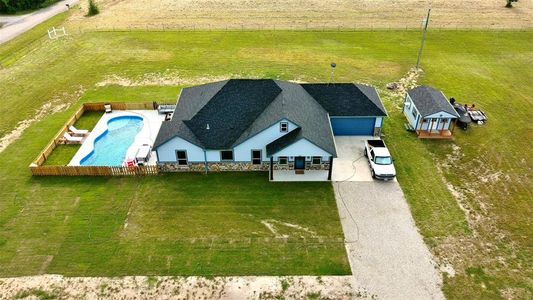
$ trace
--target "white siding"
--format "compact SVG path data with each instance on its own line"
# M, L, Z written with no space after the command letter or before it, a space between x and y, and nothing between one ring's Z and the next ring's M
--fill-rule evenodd
M189 162L204 162L204 153L203 149L179 137L175 137L170 140L159 146L156 151L157 151L158 160L161 162L177 162L176 154L176 150L187 150L187 158Z
M295 124L287 120L281 120L281 121L268 128L264 130L242 143L238 145L234 148L234 157L235 161L246 162L251 161L251 150L262 150L262 160L267 161L269 160L266 154L266 145L275 140L288 133L280 132L280 122L288 122L289 128L289 132L297 128Z
M442 111L443 112L436 113L425 117L428 118L454 118L456 117L446 112Z
M375 127L377 128L381 128L383 120L383 118L381 117L376 117L375 123Z
M331 154L325 151L317 146L306 139L300 139L300 140L285 148L280 151L274 155L274 160L277 160L279 156L285 156L289 157L302 156L310 157L315 156L321 156L323 160L329 160Z
M416 111L416 114L419 119L420 115L416 109L414 103L408 94L407 94L405 99L404 110L403 112L411 126L414 128L417 124L416 125L417 121L416 119L413 115L413 111Z
M234 161L241 162L251 162L251 150L262 150L262 159L265 161L269 161L266 155L266 145L284 135L288 133L284 132L280 132L280 122L288 122L288 128L289 132L297 128L296 124L284 119L259 133L242 143L238 145L233 149L234 153ZM175 137L157 148L158 158L160 162L176 162L176 150L186 150L189 163L190 162L203 162L205 161L203 149L179 137ZM221 149L221 150L207 150L205 156L208 162L220 162L220 151L223 150L232 150L230 149Z

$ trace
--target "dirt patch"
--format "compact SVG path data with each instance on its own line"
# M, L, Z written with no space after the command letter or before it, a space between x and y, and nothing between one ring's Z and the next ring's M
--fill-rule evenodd
M202 84L234 78L241 78L243 75L235 74L230 74L226 76L207 76L191 78L189 77L186 78L181 76L179 72L175 71L167 70L165 72L155 73L147 73L137 77L133 78L115 74L106 76L103 80L97 83L96 86L100 87L114 85L129 87L142 86L186 86Z
M318 238L317 233L307 228L298 225L271 219L268 220L262 220L261 222L276 238L280 238L285 239L289 238L289 235L285 234L280 234L278 228L277 230L276 225L279 227L282 226L288 228L293 229L300 232L303 232L309 235L313 238Z
M143 1L133 0L100 0L101 13L97 17L86 18L86 1L81 2L81 9L70 18L74 24L94 28L109 28L166 29L170 28L185 29L230 29L234 30L249 29L305 29L376 28L420 28L422 19L426 16L428 7L432 6L431 28L514 28L533 27L531 20L533 13L533 1L520 1L511 9L504 8L505 0L475 0L463 2L444 0L421 1L417 0L398 0L394 1L376 0L355 1L347 0L273 0L269 1L227 0L214 1L208 0L147 0Z
M57 113L65 110L69 108L71 104L78 100L84 92L84 90L81 86L78 90L73 93L63 93L62 95L55 97L50 101L42 105L36 112L34 116L28 119L22 121L18 123L16 127L12 131L5 135L0 139L0 153L4 151L11 143L18 139L27 128L29 128L32 124L41 120L45 117L49 115Z
M9 278L0 278L0 298L11 299L18 295L34 296L44 294L70 299L95 298L116 299L155 298L162 299L276 299L280 298L295 299L317 298L326 299L343 299L366 298L370 297L364 291L356 291L352 276L298 276L278 277L274 276L252 277L215 277L211 278L195 277L132 276L117 278L91 277L65 277L58 275L44 275L40 276Z

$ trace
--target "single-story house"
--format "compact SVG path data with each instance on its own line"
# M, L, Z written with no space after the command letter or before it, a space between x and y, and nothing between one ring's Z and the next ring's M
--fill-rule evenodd
M451 138L454 130L456 121L459 116L451 104L442 92L434 88L427 86L419 86L408 91L405 97L403 112L407 119L410 127L415 131L420 138Z
M280 170L295 170L297 174L309 170L329 170L333 159L337 154L333 135L379 135L383 119L387 114L376 90L370 86L348 83L322 84L300 84L277 80L263 79L232 79L186 88L182 90L171 120L163 123L154 144L159 166L164 171L217 171Z

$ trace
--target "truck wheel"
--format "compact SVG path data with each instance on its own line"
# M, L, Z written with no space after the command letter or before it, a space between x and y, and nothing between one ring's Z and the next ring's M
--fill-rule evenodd
M375 173L373 169L371 169L371 174L372 178L374 178L375 180L376 176L375 178Z

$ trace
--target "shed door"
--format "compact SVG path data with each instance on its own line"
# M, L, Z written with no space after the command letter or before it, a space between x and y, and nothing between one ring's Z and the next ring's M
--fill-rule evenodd
M331 117L331 123L334 135L340 136L363 135L373 135L374 131L375 123L375 118L337 118Z

